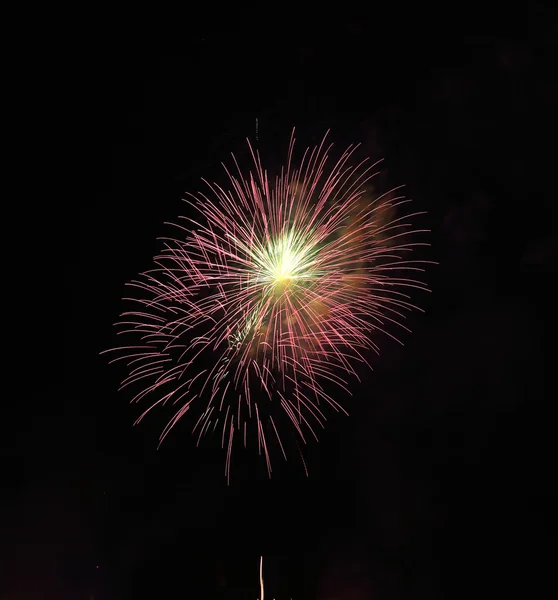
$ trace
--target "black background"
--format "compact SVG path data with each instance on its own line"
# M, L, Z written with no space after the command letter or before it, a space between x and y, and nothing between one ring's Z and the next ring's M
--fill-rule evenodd
M37 234L27 234L20 255L32 276L23 376L8 400L7 464L2 516L3 599L257 598L258 560L263 553L269 599L504 597L510 593L551 595L556 558L555 405L551 391L548 353L556 267L556 154L551 131L558 100L555 14L539 3L519 12L453 5L443 9L385 7L347 14L337 5L331 14L297 14L282 6L260 7L248 16L222 14L216 5L205 18L186 11L155 22L151 15L59 15L65 23L34 48L32 109L50 134L37 134L36 164L48 164L49 182L30 193ZM183 194L202 189L201 178L227 183L220 162L247 157L245 137L255 139L257 118L259 148L272 165L284 159L291 130L296 126L299 150L320 140L327 129L338 150L361 141L365 155L385 159L381 183L387 187L405 183L416 208L428 210L432 259L440 264L427 272L432 294L421 301L426 313L414 315L404 348L383 338L381 356L372 358L374 371L352 385L353 398L344 400L351 417L332 418L319 443L307 448L308 480L296 462L277 465L271 482L250 456L239 455L227 488L218 438L212 448L196 449L185 427L157 451L162 415L131 427L140 410L116 391L122 372L108 366L99 352L111 346L126 281L148 267L167 222L184 212Z

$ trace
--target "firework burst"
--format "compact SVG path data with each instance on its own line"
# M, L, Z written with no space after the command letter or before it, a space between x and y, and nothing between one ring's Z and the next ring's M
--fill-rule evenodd
M409 293L412 288L427 290L418 277L424 266L408 257L419 242L410 221L416 215L405 210L408 200L395 189L379 197L371 194L371 180L377 173L377 163L351 161L357 146L349 147L332 167L327 167L332 146L326 144L327 134L319 146L306 150L298 165L293 158L295 142L293 131L286 165L274 179L264 170L259 153L249 144L255 168L245 177L233 156L236 173L225 168L230 181L227 189L206 181L209 193L186 197L197 218L183 217L172 225L175 234L163 239L163 250L154 258L155 267L128 284L134 291L131 310L122 313L118 331L131 342L113 349L130 370L120 389L139 385L134 401L151 400L138 421L158 405L173 404L176 411L161 434L161 441L184 415L190 414L198 443L207 432L219 429L226 456L225 473L229 477L233 442L237 437L246 445L247 435L253 434L271 475L270 444L277 444L286 459L282 436L288 421L296 438L304 443L325 424L325 407L344 410L331 394L335 387L347 389L346 377L357 377L356 363L366 363L369 350L378 351L376 335L379 331L394 338L396 328L404 328L405 313L414 308Z

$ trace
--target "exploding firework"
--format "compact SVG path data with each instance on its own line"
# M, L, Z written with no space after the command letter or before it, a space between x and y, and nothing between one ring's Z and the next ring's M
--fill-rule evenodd
M331 394L336 387L348 391L346 377L357 377L357 363L366 363L368 351L378 351L377 333L396 338L396 328L404 328L405 313L414 308L410 294L411 289L427 290L418 277L424 265L409 258L422 230L412 229L411 218L421 213L408 213L405 206L409 201L396 188L381 196L374 195L371 180L377 173L377 163L351 161L358 146L349 147L332 167L328 166L332 145L326 145L327 133L320 145L306 150L299 163L293 159L295 140L292 134L286 165L273 179L263 167L260 154L249 145L255 168L246 178L233 156L236 173L225 167L229 180L228 189L206 181L208 192L185 198L196 216L182 218L172 225L174 234L163 239L163 248L154 261L154 268L128 284L134 291L132 309L122 313L118 332L131 341L112 350L118 353L111 362L124 359L130 370L121 387L140 386L133 401L151 400L138 421L155 407L168 404L175 406L174 413L161 435L161 442L180 419L189 413L197 441L218 428L226 452L225 473L229 478L233 441L239 439L245 445L252 434L271 474L270 446L277 445L286 459L283 436L289 428L297 442L304 442L325 424L327 406L346 412Z

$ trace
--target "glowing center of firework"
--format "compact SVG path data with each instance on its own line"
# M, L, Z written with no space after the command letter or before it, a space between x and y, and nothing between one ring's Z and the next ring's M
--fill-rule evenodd
M311 250L311 245L298 240L294 234L292 232L275 240L271 240L268 245L263 251L259 261L261 265L265 281L274 285L276 291L282 292L292 280L308 279L311 275L311 267L315 264Z
M276 282L284 282L294 277L296 268L296 261L291 250L287 247L278 258L277 262L273 268L273 274Z

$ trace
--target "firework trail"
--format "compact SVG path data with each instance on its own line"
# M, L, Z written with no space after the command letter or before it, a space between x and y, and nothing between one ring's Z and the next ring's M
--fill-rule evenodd
M260 559L259 575L260 583L260 594L261 596L259 600L264 600L264 592L263 571L263 556L261 556Z
M233 440L240 438L246 447L247 435L254 434L271 476L270 444L277 444L286 459L282 435L289 428L303 444L325 423L325 406L344 411L330 391L337 387L347 390L346 376L357 377L356 363L365 363L368 350L378 351L375 334L382 332L393 338L392 329L404 328L405 313L414 308L409 295L412 288L427 290L419 278L423 262L408 259L412 250L423 243L414 240L423 230L413 229L409 220L420 213L398 215L409 201L395 189L379 197L371 196L371 180L377 173L377 164L350 162L358 145L349 147L332 167L327 166L332 145L326 145L327 133L319 146L307 149L298 165L293 158L295 142L293 130L286 165L274 179L264 170L259 153L248 142L255 167L245 178L234 156L235 173L224 167L230 180L228 189L207 181L208 192L186 197L197 218L182 217L172 225L174 236L162 238L164 247L154 261L155 267L128 284L133 289L132 308L121 315L118 332L131 341L112 350L118 354L111 362L124 359L130 369L120 388L140 386L133 401L150 400L149 406L137 421L158 405L172 404L176 411L161 434L161 442L180 419L189 412L198 443L205 434L219 428L222 446L226 449L225 474L229 478Z

